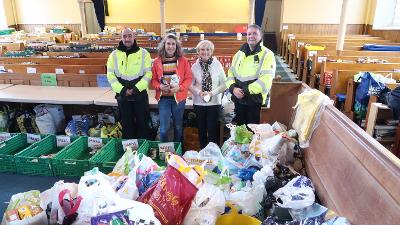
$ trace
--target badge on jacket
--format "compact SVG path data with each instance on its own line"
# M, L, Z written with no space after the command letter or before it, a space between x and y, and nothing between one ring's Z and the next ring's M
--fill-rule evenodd
M259 63L259 57L260 56L256 55L254 57L254 63Z

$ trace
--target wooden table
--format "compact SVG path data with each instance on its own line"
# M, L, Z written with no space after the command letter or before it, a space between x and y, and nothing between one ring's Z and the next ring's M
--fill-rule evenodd
M55 87L51 86L41 86L19 85L9 87L0 90L0 101L7 102L35 103L65 104L70 104L83 105L94 104L94 99L95 99L109 91L110 91L110 88L86 87L65 87L59 86Z
M8 88L14 85L12 84L0 84L0 90Z
M114 92L111 90L98 97L94 100L94 104L96 105L107 106L117 106L117 102L115 98L115 92ZM155 90L148 90L149 102L150 109L151 108L158 108L158 103L156 99L155 98ZM186 101L185 109L193 109L193 100L188 98Z

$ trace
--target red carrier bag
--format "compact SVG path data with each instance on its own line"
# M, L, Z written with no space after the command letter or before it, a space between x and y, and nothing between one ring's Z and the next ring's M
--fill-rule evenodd
M184 219L191 206L192 201L198 190L198 186L202 184L204 174L203 170L199 169L195 170L186 163L180 156L172 155L168 161L169 166L167 168L165 172L160 178L157 183L148 189L138 200L139 201L148 204L153 208L156 218L164 225L180 225Z

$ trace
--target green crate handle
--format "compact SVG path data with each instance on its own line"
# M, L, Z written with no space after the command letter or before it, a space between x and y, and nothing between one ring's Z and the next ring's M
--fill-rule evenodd
M38 159L33 159L28 162L34 163L38 163Z
M36 145L37 142L36 141L33 145L32 143L31 149L32 147L32 151L40 147L37 143Z
M71 165L76 165L76 160L75 162L65 161L64 164Z

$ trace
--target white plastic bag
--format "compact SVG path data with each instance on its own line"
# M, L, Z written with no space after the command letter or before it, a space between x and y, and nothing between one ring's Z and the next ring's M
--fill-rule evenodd
M274 174L271 166L267 165L268 166L265 166L260 170L255 173L254 172L253 179L253 185L265 185L265 180L266 182L267 177L272 176L274 176Z
M123 214L127 216L129 220L130 224L145 224L162 225L159 221L155 216L153 210L151 206L140 202L124 199L121 198L116 200L118 206L125 206L118 210L115 208L109 212L99 214L91 218L91 224L108 224L102 219L97 216L99 216L108 214L108 218L114 218L110 214L117 212L123 211ZM123 224L128 224L127 222Z
M301 148L307 148L313 132L318 127L320 119L325 108L329 104L333 104L329 97L317 90L313 89L312 90L308 90L298 95L297 103L294 107L296 111L295 117L292 126L298 134L299 143Z
M78 210L78 216L76 224L90 224L91 218L99 215L125 210L130 208L134 208L140 213L139 218L146 218L142 216L149 216L149 218L154 218L153 211L150 211L151 207L145 204L128 199L122 198L116 193L111 185L108 180L104 178L104 174L100 173L83 176L80 180L78 187L78 194L83 197L81 204L81 206ZM132 195L132 191L126 194L128 195ZM136 173L132 170L132 174ZM138 209L140 208L144 210Z
M47 217L45 211L42 211L42 212L35 216L30 218L27 218L23 220L12 221L12 222L7 221L5 215L4 216L1 225L40 225L47 224Z
M128 176L121 176L117 181L117 187L114 183L113 185L114 189L121 198L129 199L131 200L135 200L139 197L139 193L138 189L136 185L136 169L134 169L129 172Z
M56 131L59 132L65 131L64 130L66 125L65 122L65 117L62 105L55 105L45 104L47 110L48 110L52 117L54 121L56 127Z
M34 110L36 114L35 120L41 134L56 134L56 125L54 120L50 113L45 106L46 105L38 105L34 107Z
M139 162L139 158L137 154L137 151L132 151L132 149L131 147L127 147L127 149L123 155L117 162L113 169L112 173L117 173L123 175L128 175L131 169L132 168Z
M277 198L281 199L282 203L277 203L280 207L293 209L297 210L298 209L303 209L313 204L315 200L314 188L311 180L304 176L299 176L294 178L290 181L283 187L279 189L272 194Z
M52 188L45 191L41 194L41 207L42 209L46 209L49 204L51 203L51 208L49 222L50 225L61 224L65 216L65 214L60 205L59 200L59 195L63 190L68 189L70 192L72 196L76 196L78 192L78 185L75 183L65 183L61 179L61 181L56 182Z
M221 190L219 190L216 186L206 183L200 187L194 199L193 199L191 207L188 212L182 224L185 225L211 225L215 224L218 216L224 212L225 206L225 199L224 195Z
M374 74L373 78L378 82L385 84L395 84L397 83L395 79L393 79L393 77L392 73L390 73L384 76L385 75L375 73Z
M248 126L254 133L253 138L250 144L249 149L250 153L251 153L258 157L263 157L263 153L262 150L263 150L262 145L263 140L267 139L274 136L275 132L272 127L268 124L248 124Z
M235 116L234 109L235 107L233 102L231 99L232 94L228 91L226 91L223 95L221 102L221 116L220 121L224 122L225 123L231 123L233 119Z
M245 157L247 156L241 153L244 152L248 152L249 148L249 144L235 144L226 154L224 159L222 160L222 164L223 168L225 168L229 169L230 174L237 174L239 170L245 168L245 165L249 165L250 161L249 160L250 157Z
M55 134L64 130L65 126L65 117L63 109L64 108L60 105L41 104L34 107L34 110L36 114L36 122L39 129L41 133L46 134Z
M272 127L274 131L278 132L282 133L280 132L285 132L287 130L287 126L286 126L283 124L277 121L273 124L272 123Z
M90 223L90 218L100 213L104 213L108 212L109 208L115 204L115 199L118 199L119 197L110 184L108 180L104 179L103 174L93 174L89 175L82 176L78 185L78 195L84 197L78 210L78 217L77 221L81 223Z
M219 161L223 159L223 156L219 147L217 144L210 142L206 147L198 152L196 151L187 151L183 156L184 159L191 165L201 165L205 162L206 162L205 167L205 169L212 171L218 164Z
M231 124L227 124L226 127L228 127L230 130L230 138L224 142L224 143L221 148L221 151L224 156L225 156L230 149L236 145L235 141L236 131L236 125Z
M285 136L284 141L284 142L278 154L278 159L280 164L285 165L289 165L294 162L294 154L295 150L296 140L288 137L287 139Z
M259 150L257 155L260 157L260 162L262 166L271 166L273 167L277 162L282 146L283 145L285 140L282 136L282 133L281 133L266 139L261 140L258 144L258 148Z
M11 221L13 222L6 221L6 217L4 213L3 219L1 224L4 225L40 225L47 224L47 217L45 211L45 210L40 213L32 217L21 220ZM9 208L13 205L18 205L18 202L25 198L26 194L33 191L28 191L30 192L20 193L16 194L11 197L10 202L8 208ZM41 192L37 191L38 194Z
M266 192L264 184L256 184L251 187L251 185L248 185L241 190L231 193L226 200L231 202L238 207L238 210L242 210L243 214L249 215L251 216L255 215L259 212L262 207L260 203L261 203Z
M247 126L253 131L255 135L257 135L262 139L269 138L275 135L276 134L272 126L271 125L266 123L267 124L248 124ZM276 124L277 122L273 124L276 126L277 126Z
M204 168L200 166L189 166L185 160L180 156L173 154L172 154L168 160L168 165L173 167L179 171L184 176L194 185L198 188L202 186L203 184L203 180L205 175Z

